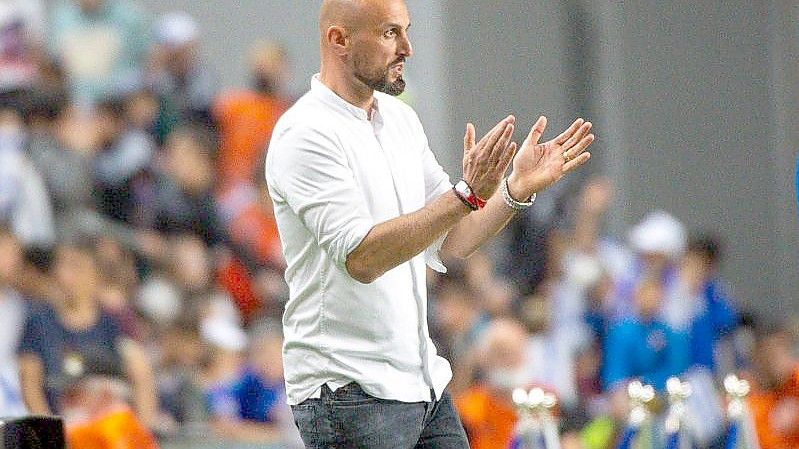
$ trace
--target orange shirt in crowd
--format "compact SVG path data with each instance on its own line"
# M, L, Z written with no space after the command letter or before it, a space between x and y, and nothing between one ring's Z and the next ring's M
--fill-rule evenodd
M799 449L799 365L796 365L792 375L784 384L773 390L756 390L750 395L749 402L754 421L761 449Z
M262 176L265 150L276 122L288 106L286 102L275 97L251 91L239 91L221 95L214 107L214 115L219 127L220 146L217 158L217 165L221 182L225 184L229 182L250 181L254 176Z
M486 388L482 386L473 386L460 395L455 400L455 404L467 432L472 449L504 449L509 447L514 435L514 431L517 421L517 415L513 406L506 401L498 399Z
M153 435L139 421L132 410L128 408L119 408L96 419L78 424L67 425L66 431L67 447L79 449L158 449L159 445Z

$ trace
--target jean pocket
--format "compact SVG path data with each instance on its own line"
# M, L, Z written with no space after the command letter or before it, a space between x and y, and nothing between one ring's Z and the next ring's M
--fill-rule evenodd
M329 399L332 405L337 406L354 406L371 404L379 402L379 399L366 393L357 383L351 382L339 388L335 391L329 394Z

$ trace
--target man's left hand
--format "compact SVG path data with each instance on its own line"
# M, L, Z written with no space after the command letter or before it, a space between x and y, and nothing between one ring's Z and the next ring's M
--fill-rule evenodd
M557 137L544 143L538 143L546 127L547 119L542 116L536 121L513 161L513 169L508 181L510 194L517 200L524 201L535 193L545 189L559 180L567 173L582 165L591 157L585 150L594 141L594 135L588 133L592 126L591 122L586 122L582 119L578 119L567 129Z

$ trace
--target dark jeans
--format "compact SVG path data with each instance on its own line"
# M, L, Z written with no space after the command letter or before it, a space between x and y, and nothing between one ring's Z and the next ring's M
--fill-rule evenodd
M353 382L342 387L333 392L325 385L320 398L307 400L298 405L292 407L294 418L307 449L345 449L358 448L381 449L468 449L469 446L464 429L455 410L450 394L446 390L441 399L431 403L425 402L409 403L375 398L365 393L358 384Z

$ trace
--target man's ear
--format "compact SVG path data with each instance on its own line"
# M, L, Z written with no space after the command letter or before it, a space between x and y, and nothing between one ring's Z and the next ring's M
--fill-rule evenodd
M346 29L340 26L332 26L327 29L326 38L327 44L337 55L345 55L349 50L350 38Z

